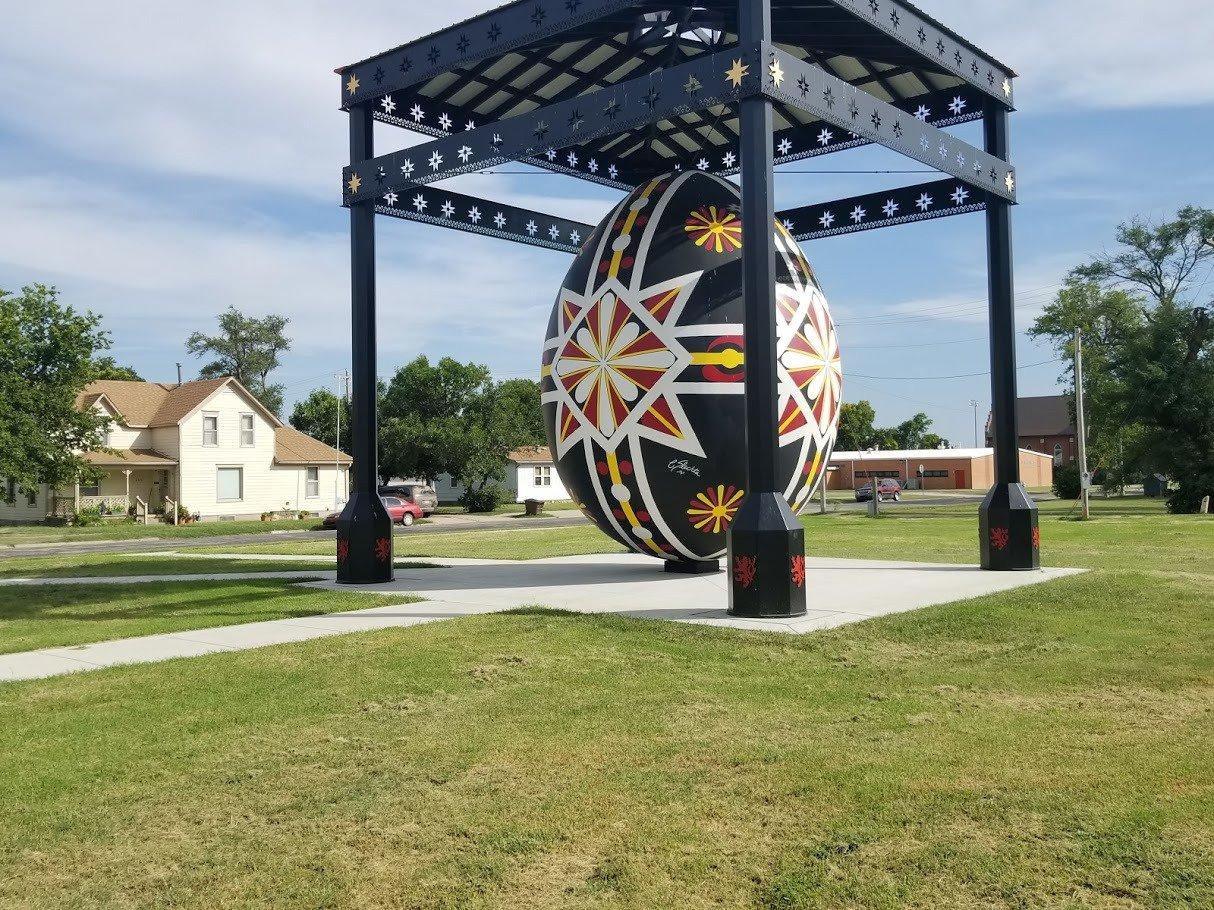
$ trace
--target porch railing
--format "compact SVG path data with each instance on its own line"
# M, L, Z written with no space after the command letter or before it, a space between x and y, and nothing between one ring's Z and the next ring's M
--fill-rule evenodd
M127 515L130 503L125 493L116 495L80 495L79 500L79 506L80 510L99 508L104 514ZM76 506L75 496L54 496L52 500L51 515L62 518L69 518L75 514Z

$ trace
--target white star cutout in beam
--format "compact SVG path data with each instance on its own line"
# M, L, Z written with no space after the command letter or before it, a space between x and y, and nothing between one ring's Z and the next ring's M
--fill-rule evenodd
M914 113L915 118L922 122L926 122L930 116L930 109L924 105L920 105Z
M960 96L955 96L948 106L954 116L960 115L966 106L966 101Z
M950 157L950 153L948 148L946 144L941 143L938 150L939 154L942 159L946 159Z
M399 198L396 192L390 191L383 196L386 203L390 206L395 206L395 205Z
M931 143L927 136L923 136L920 140L920 145L922 149L925 153L929 150Z
M963 204L970 194L962 187L958 186L950 197L955 205L959 206Z
M569 152L566 159L569 167L576 167L579 160L577 156L574 152Z
M430 156L429 163L431 169L437 171L443 162L443 157L436 151Z
M924 192L916 201L916 205L921 211L925 212L933 203L933 198Z
M1015 188L1015 178L1012 172L1008 172L1005 178L1005 183L1008 193L1012 193Z
M1012 92L1012 86L1009 79L1005 78L1002 83L1002 89L1005 95L1006 96L1010 97Z
M817 137L819 144L824 146L829 144L833 138L833 133L831 130L823 128L820 132Z
M820 217L819 221L823 228L829 229L833 224L835 217L832 212L827 211Z
M618 177L619 171L618 167L613 164L608 167L608 174L610 178L614 180Z
M791 151L792 145L791 141L787 138L783 138L777 147L779 154L786 155Z
M410 177L413 173L414 169L414 165L412 161L407 158L401 166L401 172L406 177Z
M468 146L464 145L458 150L457 154L461 161L461 162L466 164L472 155L472 149Z
M441 128L445 131L449 131L452 125L452 119L444 112L440 117L438 122Z
M507 220L502 212L497 212L493 219L494 224L500 231L505 225Z
M465 131L471 131L475 129L475 125L474 121L470 120L465 124Z
M736 155L731 150L723 156L723 165L727 168L731 168L736 163L737 159Z
M882 210L886 218L892 218L897 212L900 206L893 200L891 199L886 201L882 209Z
M380 105L385 114L392 114L396 107L396 105L390 94L381 98Z
M706 171L711 166L707 159L702 157L697 163L697 168L702 171Z
M593 158L589 160L587 166L587 170L592 174L596 173L599 169L599 165L596 159Z
M579 244L581 239L580 232L574 230L569 234L570 240L574 245Z
M410 111L410 115L415 122L421 122L425 116L424 112L420 105L414 104Z
M428 204L426 199L419 193L412 201L412 204L418 213L423 213Z
M482 217L482 215L478 207L473 206L468 212L468 218L473 224L478 224Z
M533 219L524 227L529 235L534 236L538 230L538 226Z
M856 224L860 223L867 214L865 209L858 205L850 212L850 217Z
M972 165L972 169L975 174L980 176L983 171L983 164L979 161L974 161Z
M560 232L558 228L554 225L550 227L548 232L550 237L554 241L558 239Z
M967 160L964 154L959 153L956 157L956 161L959 168L963 168L966 166Z
M455 206L450 200L446 200L440 209L444 218L449 218L455 213Z

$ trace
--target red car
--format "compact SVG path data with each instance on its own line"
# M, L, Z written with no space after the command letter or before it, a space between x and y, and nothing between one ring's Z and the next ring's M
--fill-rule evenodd
M383 496L381 499L393 523L398 523L405 527L410 526L418 519L423 518L423 509L415 503L390 496ZM335 528L340 514L333 511L322 520L322 528Z
M896 480L888 478L883 478L878 481L879 496L883 500L891 499L896 502L900 501L902 489L900 483ZM872 482L870 481L855 489L855 501L859 502L872 500Z

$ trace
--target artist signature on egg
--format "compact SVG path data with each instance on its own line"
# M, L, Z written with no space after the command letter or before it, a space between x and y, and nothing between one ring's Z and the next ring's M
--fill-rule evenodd
M673 473L684 475L693 474L698 477L700 476L700 470L696 467L690 464L687 460L681 459L674 459L669 462L668 469Z

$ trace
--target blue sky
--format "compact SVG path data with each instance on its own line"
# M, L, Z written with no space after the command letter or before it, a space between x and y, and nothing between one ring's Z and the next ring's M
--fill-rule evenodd
M289 315L294 345L277 376L292 402L349 365L347 218L337 194L346 141L345 119L336 109L336 67L464 18L488 3L452 0L439 4L364 1L356 7L320 2L44 2L6 11L0 42L0 288L41 281L58 285L69 304L101 313L114 339L113 355L154 379L171 380L179 360L190 377L201 364L184 354L184 339L226 307ZM1012 140L1021 200L1014 217L1019 326L1026 327L1070 267L1109 244L1115 224L1136 214L1163 217L1188 202L1209 204L1214 196L1214 61L1210 54L1214 7L1203 0L1159 0L1146 17L1140 0L920 0L920 5L1020 72ZM873 400L881 423L894 423L922 409L956 445L972 443L971 398L987 413L990 386L985 375L954 379L909 378L979 373L987 368L983 215L973 215L806 243L841 330L847 400ZM570 261L566 255L402 222L380 220L380 370L385 373L419 353L484 361L500 376L534 375L549 306ZM460 189L595 222L619 194L558 176L469 175L451 183ZM928 178L787 173L778 178L779 204L791 206ZM881 149L867 149L797 163L796 170L917 167ZM1054 391L1062 365L1050 362L1020 370L1023 395ZM1051 352L1021 336L1020 364L1047 362ZM386 129L377 136L380 152L417 141L411 134ZM978 143L976 124L956 131Z

